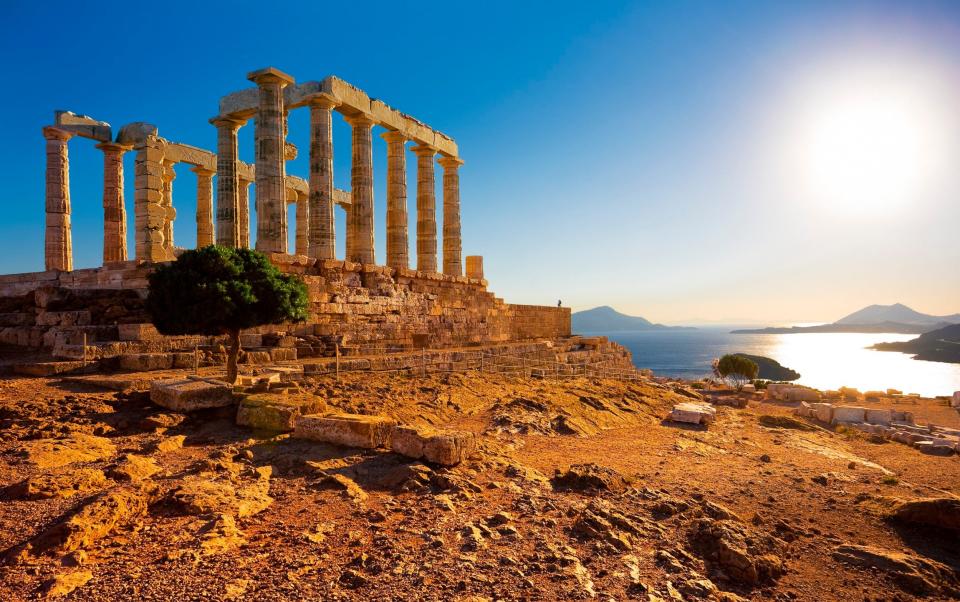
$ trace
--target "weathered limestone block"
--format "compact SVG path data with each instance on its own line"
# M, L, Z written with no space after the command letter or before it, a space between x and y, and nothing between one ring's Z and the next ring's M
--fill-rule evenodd
M447 466L453 466L465 460L476 450L477 442L474 433L466 431L439 431L424 427L398 426L393 429L391 440L391 447L394 452L415 459L424 459L430 462Z
M166 370L173 368L174 362L174 356L170 353L134 353L121 355L119 360L120 368L125 370L136 371Z
M781 398L786 401L798 401L815 402L820 400L820 395L818 391L802 387L792 386L780 390Z
M716 409L710 405L695 403L682 403L674 405L670 415L670 421L697 424L709 424L714 421L716 414Z
M827 423L831 423L833 416L833 405L828 403L811 403L812 417L816 418L819 421Z
M833 411L832 424L843 423L857 423L864 422L866 418L866 408L854 406L834 406Z
M888 409L866 409L865 415L865 419L867 423L878 425L889 425L893 420L893 412Z
M319 441L346 446L370 449L389 446L392 430L396 423L393 419L381 416L346 414L335 414L326 416L312 415L302 416L295 419L294 437Z
M294 430L297 417L305 415L313 415L323 413L326 409L326 404L324 400L312 394L286 395L281 394L261 393L248 396L240 402L236 420L237 424L253 428L281 432L288 432Z
M200 409L220 407L225 407L234 404L233 388L229 383L213 379L200 380L188 379L171 379L167 380L154 381L151 385L150 397L152 402L163 407L181 412L185 412Z
M158 340L161 336L154 326L149 323L137 323L133 324L117 324L119 341L145 341Z
M953 393L951 400L951 406L956 408L960 408L960 391L957 391Z

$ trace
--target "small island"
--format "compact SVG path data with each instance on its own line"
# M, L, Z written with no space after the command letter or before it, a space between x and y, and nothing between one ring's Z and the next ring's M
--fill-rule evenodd
M914 355L914 359L950 363L960 363L960 324L954 324L921 335L917 338L901 342L885 342L876 344L871 348L882 351L895 351Z

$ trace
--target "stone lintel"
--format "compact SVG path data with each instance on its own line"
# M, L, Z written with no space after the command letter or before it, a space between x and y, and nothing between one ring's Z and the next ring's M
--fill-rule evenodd
M340 206L346 210L348 210L352 203L352 193L344 190L335 188L333 192L333 198L335 203Z
M261 85L268 83L278 83L283 87L294 83L293 77L273 67L268 67L248 73L247 79Z
M144 122L133 122L122 127L118 133L116 142L123 144L129 144L134 146L144 144L149 136L158 137L158 129L155 125Z
M79 115L69 111L59 110L54 112L54 123L57 128L72 132L76 135L104 142L112 140L112 130L110 124L106 122L96 120L86 115Z

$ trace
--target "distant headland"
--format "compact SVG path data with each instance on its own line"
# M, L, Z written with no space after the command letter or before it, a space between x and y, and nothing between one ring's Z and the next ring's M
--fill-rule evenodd
M604 332L627 331L638 331L680 329L693 329L692 327L676 326L669 326L652 322L639 316L632 316L621 313L609 306L602 306L590 309L572 313L572 328L574 332Z
M922 313L900 303L890 305L871 305L848 315L832 323L809 326L771 327L755 329L741 329L732 331L733 334L784 334L807 333L886 333L921 334L936 330L960 322L960 314L937 316Z

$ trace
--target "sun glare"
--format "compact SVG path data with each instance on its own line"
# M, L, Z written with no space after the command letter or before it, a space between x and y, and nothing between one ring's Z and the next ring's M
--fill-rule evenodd
M933 191L949 174L953 117L941 83L917 66L892 65L881 62L880 66L858 63L836 66L810 78L800 96L796 113L790 121L793 129L788 135L791 188L800 195L803 202L820 204L835 212L861 216L883 214L909 207Z

